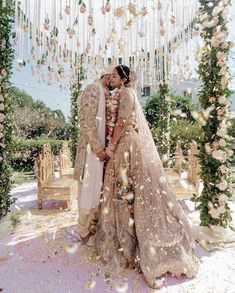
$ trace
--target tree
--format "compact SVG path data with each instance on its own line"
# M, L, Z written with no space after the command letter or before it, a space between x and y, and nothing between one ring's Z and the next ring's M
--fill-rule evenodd
M170 117L171 119L177 116L178 119L186 119L190 121L194 121L194 120L191 113L196 110L196 108L193 102L189 97L185 96L177 96L170 94L169 93L168 99L170 103L171 114ZM160 95L160 91L159 91L154 94L154 95L150 97L148 101L147 101L144 109L146 118L149 123L151 128L159 127L158 126L159 122L159 118L161 114L162 110L163 104L162 96ZM179 113L179 115L176 114Z
M52 110L46 106L44 102L38 100L34 101L32 97L27 94L27 93L16 88L13 88L12 92L13 91L15 103L14 102L15 114L14 116L15 120L15 137L18 139L33 139L41 137L63 139L67 137L67 129L68 127L63 112L60 110Z

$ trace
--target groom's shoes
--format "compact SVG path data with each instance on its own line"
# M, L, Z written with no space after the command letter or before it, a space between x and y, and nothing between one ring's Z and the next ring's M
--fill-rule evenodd
M94 235L90 236L90 237L87 243L84 244L89 247L93 247L94 245Z
M84 237L81 237L80 233L79 235L79 242L80 240L82 244L90 247L94 246L94 235L90 232L87 236L83 238Z
M79 233L78 232L77 240L81 242L83 242L83 239Z

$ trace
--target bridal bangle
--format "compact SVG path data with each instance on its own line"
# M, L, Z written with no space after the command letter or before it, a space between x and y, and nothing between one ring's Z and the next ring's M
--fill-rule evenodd
M112 156L114 153L116 146L110 142L109 143L107 149L106 147L106 152L109 157L113 157Z
M111 158L113 156L114 152L115 151L111 151L108 147L106 150L106 154Z
M112 151L114 151L116 147L115 145L110 142L109 141L108 148L109 149Z

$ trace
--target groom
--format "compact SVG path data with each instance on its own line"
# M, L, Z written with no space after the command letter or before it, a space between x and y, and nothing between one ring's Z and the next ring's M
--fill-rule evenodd
M107 68L101 75L98 81L86 87L82 94L79 102L80 114L80 136L78 142L75 163L74 176L81 184L78 198L79 214L78 226L80 239L84 244L92 245L92 235L94 234L99 215L100 197L102 190L103 178L104 162L107 158L105 150L106 113L106 99L110 97L110 79L112 71L112 68Z

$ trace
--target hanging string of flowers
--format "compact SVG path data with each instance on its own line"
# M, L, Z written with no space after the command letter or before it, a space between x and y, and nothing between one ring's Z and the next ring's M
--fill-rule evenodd
M26 0L22 1L15 1L15 21L17 28L17 37L15 41L17 60L17 71L28 65L26 60L30 60L31 71L32 75L39 74L41 82L51 85L58 82L61 88L66 88L70 86L70 76L76 78L74 62L81 63L81 55L84 55L84 67L102 68L107 66L110 61L118 65L120 57L122 62L141 72L141 78L142 85L150 83L153 87L163 76L161 63L162 47L165 47L164 55L166 60L172 52L177 56L176 50L182 49L187 58L176 64L180 71L176 74L178 79L190 75L191 69L187 50L194 26L194 16L197 10L197 0L183 0L179 2L169 0L165 1L161 0L157 1L156 5L152 5L150 1L118 1L111 0L97 1L74 0L48 1L35 1ZM84 77L89 79L91 70L85 70ZM101 20L104 26L99 26ZM125 43L125 39L130 40Z
M12 66L13 54L13 50L10 41L12 34L11 28L12 20L12 5L11 1L4 1L0 0L0 70L0 219L8 213L10 206L13 201L10 197L10 192L12 183L11 178L11 165L13 145L12 138L13 125L12 124L12 99L10 93L10 78Z
M230 137L228 133L228 113L230 105L229 99L228 80L229 82L227 61L229 50L231 45L227 40L228 33L227 26L228 22L227 13L229 1L225 0L216 0L212 2L205 0L200 0L200 13L199 20L201 27L201 36L204 41L204 46L201 53L201 58L198 72L202 82L202 86L199 92L199 98L203 110L194 117L201 123L205 134L201 143L201 147L199 156L201 169L200 176L204 184L203 190L201 196L193 199L197 204L197 208L200 212L200 216L201 226L220 226L225 228L229 227L232 220L231 213L228 203L232 196L231 178L230 169L230 157L234 154L230 148Z

